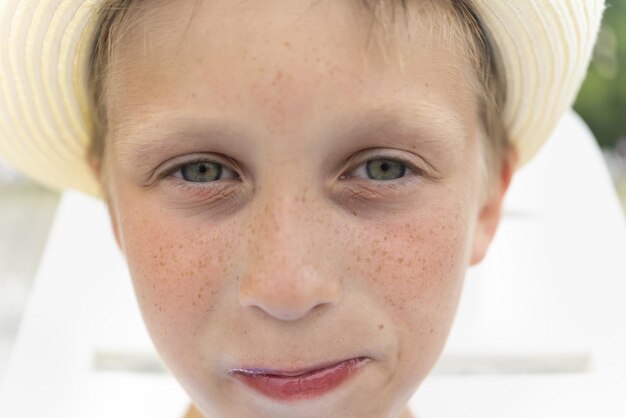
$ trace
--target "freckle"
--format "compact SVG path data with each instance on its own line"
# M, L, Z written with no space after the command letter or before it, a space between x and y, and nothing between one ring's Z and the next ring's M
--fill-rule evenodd
M353 209L351 211L352 215L357 216L357 212Z
M272 85L275 85L282 77L283 75L281 70L277 71L276 75L273 81L272 80Z
M384 326L383 324L379 324L378 328L381 330L385 327Z
M432 327L430 330L430 334L433 334L434 330Z

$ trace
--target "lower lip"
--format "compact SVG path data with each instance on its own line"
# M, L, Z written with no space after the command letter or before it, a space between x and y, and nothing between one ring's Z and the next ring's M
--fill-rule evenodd
M288 401L310 399L319 397L331 391L345 381L367 362L368 358L353 358L324 368L304 373L296 376L290 375L273 374L255 371L239 370L231 372L232 375L252 389L272 399L283 401Z

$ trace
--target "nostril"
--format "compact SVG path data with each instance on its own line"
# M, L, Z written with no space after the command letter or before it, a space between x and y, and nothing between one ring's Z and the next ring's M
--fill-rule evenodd
M249 305L252 309L258 310L272 317L281 321L295 321L305 317L314 310L312 309L297 309L285 307L272 306L262 305L254 304L256 305Z
M279 320L292 321L302 318L314 310L318 310L325 305L331 305L337 303L340 298L340 290L338 281L328 277L323 278L309 271L305 273L301 269L298 275L282 276L271 276L264 274L244 275L240 277L238 298L241 306L259 308L267 314Z

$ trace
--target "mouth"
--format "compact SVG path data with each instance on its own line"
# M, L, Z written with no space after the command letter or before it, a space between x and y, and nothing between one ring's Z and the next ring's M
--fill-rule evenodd
M233 377L259 393L275 400L284 401L289 401L309 399L320 397L338 387L370 360L366 357L356 357L337 362L318 365L304 369L292 370L282 370L262 368L241 368L231 369L228 373Z

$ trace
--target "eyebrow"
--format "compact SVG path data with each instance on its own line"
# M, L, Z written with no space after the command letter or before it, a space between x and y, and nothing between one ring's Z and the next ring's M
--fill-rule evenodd
M418 135L415 139L421 142L444 141L449 138L461 140L466 140L469 134L460 117L453 111L431 102L421 102L417 101L408 105L404 104L384 104L378 107L365 109L358 113L352 118L345 122L346 126L350 126L348 136L359 136L363 134L381 132L390 129L397 132Z
M455 143L466 140L469 134L460 117L451 109L429 102L417 101L410 104L396 102L379 104L374 107L363 108L349 115L337 118L336 125L329 128L323 135L333 144L333 151L339 153L350 152L356 143L370 143L382 146L402 144L407 147L417 149L422 145L435 144L433 152L441 153L449 151ZM208 151L226 154L234 154L236 150L246 149L248 153L254 154L259 145L255 137L236 121L221 118L199 117L176 110L146 113L139 123L127 122L116 129L114 142L121 159L145 171L154 168L154 163L150 160L150 156L160 156L174 148L182 152L186 150L199 152L201 148L206 147Z
M232 122L219 118L206 117L202 118L181 112L169 111L148 113L142 116L141 122L129 122L124 124L116 129L113 142L119 156L123 159L141 165L141 162L148 163L146 156L163 154L174 147L178 148L187 146L191 149L196 148L201 145L209 145L226 150L241 147L254 148L255 144L251 137L243 128Z

